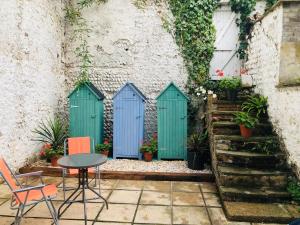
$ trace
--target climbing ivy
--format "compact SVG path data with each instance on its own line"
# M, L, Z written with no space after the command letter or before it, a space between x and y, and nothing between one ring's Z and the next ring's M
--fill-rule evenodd
M190 94L194 94L195 92L194 85L199 86L208 78L210 62L212 58L215 49L214 46L216 35L216 31L213 22L213 15L218 4L218 0L169 0L170 7L175 20L174 22L175 30L175 38L177 43L180 47L184 57L189 75L188 86Z
M81 11L85 8L92 6L95 3L99 4L107 0L78 0L74 3L68 0L65 10L65 16L66 20L73 28L73 33L71 37L72 41L74 41L78 44L74 51L75 55L79 58L80 64L80 69L79 74L75 83L76 86L79 86L84 83L90 82L89 77L91 71L90 70L93 63L92 59L93 57L89 50L87 39L89 36L90 28L88 27L86 19L82 15Z
M239 35L239 40L240 42L238 51L240 59L247 59L247 56L246 51L248 47L248 41L249 37L248 37L250 33L255 21L250 18L251 13L254 11L257 0L230 0L230 3L232 11L240 15L239 20L238 18L236 22L240 30ZM279 0L266 0L266 10L267 10L273 6Z
M246 52L248 45L248 36L250 33L251 29L253 25L253 21L250 18L250 14L254 11L256 3L256 0L230 0L230 3L232 11L240 15L239 20L238 18L236 22L239 27L240 30L239 35L239 40L240 42L238 51L240 59L246 59L247 57Z

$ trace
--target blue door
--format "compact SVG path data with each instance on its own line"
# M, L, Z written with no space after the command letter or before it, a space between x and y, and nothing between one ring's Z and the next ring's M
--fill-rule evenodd
M144 111L144 104L142 99L131 88L127 86L122 91L114 100L114 141L113 145L114 149L114 158L118 157L141 158L141 153L140 155L139 149L142 143L143 139L143 133Z

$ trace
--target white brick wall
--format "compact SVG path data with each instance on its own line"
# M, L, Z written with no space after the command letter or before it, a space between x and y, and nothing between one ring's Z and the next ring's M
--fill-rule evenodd
M63 39L63 6L60 0L8 0L1 1L0 14L0 102L1 107L0 114L0 156L4 157L10 165L16 168L21 166L26 162L27 158L32 157L33 153L39 149L38 144L32 141L33 136L32 131L42 119L52 116L57 109L58 100L64 96L64 85L63 68L61 62L62 58L61 43Z
M300 168L300 118L299 114L300 108L300 87L277 87L279 80L280 50L283 33L283 6L280 4L261 21L256 24L252 33L252 37L249 48L249 58L246 67L249 71L249 75L253 76L254 82L256 86L255 89L256 92L268 97L270 119L273 124L275 129L282 139L289 155L289 160Z

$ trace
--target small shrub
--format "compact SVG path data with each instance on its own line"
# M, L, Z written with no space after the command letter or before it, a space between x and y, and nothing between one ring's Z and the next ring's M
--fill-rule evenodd
M271 139L267 139L267 140L263 142L257 143L252 147L251 151L262 153L269 155L273 154L279 150L279 144L277 140Z
M265 115L267 112L268 103L268 99L267 97L255 95L256 96L253 96L249 97L247 101L242 104L242 110L255 115L258 119L261 115L261 114Z
M219 87L224 90L236 90L240 88L241 86L241 79L238 77L233 77L231 78L226 78L222 79L219 83Z
M235 116L234 120L237 124L242 125L246 126L245 127L250 129L255 127L258 121L257 118L251 116L249 113L245 112L238 112L234 114Z
M112 147L112 146L111 142L107 139L106 138L102 144L97 144L95 147L95 151L98 153L100 153L104 151L110 151Z
M188 140L188 144L189 150L195 152L199 152L203 151L204 148L203 147L207 145L208 134L207 129L205 132L201 133L195 133L190 136Z
M140 148L140 152L144 153L145 152L152 153L152 154L156 152L158 148L157 135L155 132L150 139L144 143L143 144Z
M300 185L297 179L295 178L291 178L288 183L287 190L291 195L294 201L297 201L295 202L300 203Z

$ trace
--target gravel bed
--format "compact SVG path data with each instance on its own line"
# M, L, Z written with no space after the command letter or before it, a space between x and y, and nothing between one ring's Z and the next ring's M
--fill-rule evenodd
M108 160L106 164L101 165L101 171L120 171L141 172L155 172L176 173L210 173L212 172L208 169L200 170L192 170L187 167L187 165L186 161L157 161L147 162L139 160L119 159L111 159L113 160Z
M152 172L175 173L211 173L211 170L209 168L202 170L192 170L187 167L187 162L185 161L163 161L165 160L158 161L146 162L141 160L125 159L109 159L105 164L101 165L101 171L108 171L143 172ZM36 166L50 166L50 163L46 163L44 160L40 160L30 165L31 167Z

